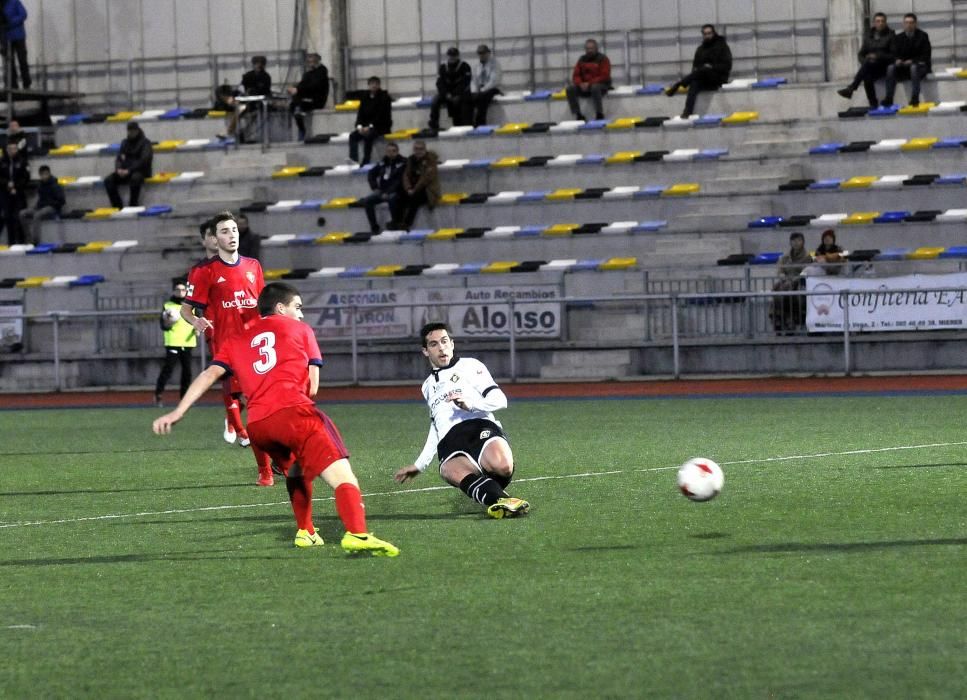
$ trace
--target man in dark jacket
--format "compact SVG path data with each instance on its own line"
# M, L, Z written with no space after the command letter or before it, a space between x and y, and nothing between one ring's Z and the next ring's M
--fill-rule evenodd
M397 220L398 212L397 204L402 183L403 174L406 166L406 159L400 155L398 146L394 141L386 144L385 157L368 172L368 179L372 193L359 202L365 209L371 232L377 235L380 231L375 212L375 207L379 204L388 204L393 220Z
M413 223L420 207L425 205L430 210L434 209L441 197L441 188L438 171L439 158L435 152L428 150L423 140L413 141L412 154L407 160L397 206L397 215L393 218L397 226L409 230Z
M296 86L290 86L287 90L291 97L289 109L297 125L299 141L304 141L306 136L305 115L316 109L324 108L329 96L329 76L327 67L321 63L321 56L317 53L309 53L306 58L306 68L301 80Z
M38 245L41 241L41 221L58 218L66 202L63 189L46 164L42 165L39 169L38 197L34 208L25 208L19 212L20 223L24 231L30 230L30 242L34 245Z
M575 118L581 120L586 120L580 108L579 97L588 97L592 99L596 119L603 119L603 97L611 87L611 65L607 56L599 52L597 40L587 39L585 43L585 52L576 63L572 72L571 82L566 88L566 95L570 109Z
M893 102L897 80L911 79L910 106L919 106L920 87L921 81L932 70L931 59L932 49L928 34L917 27L917 18L915 14L909 13L903 17L903 31L896 33L894 40L894 62L886 69L886 93L882 106L891 106Z
M252 258L261 261L261 237L250 228L248 217L244 214L237 215L238 239L238 252L240 256Z
M272 82L271 75L266 71L267 59L262 55L256 55L251 58L252 69L243 74L242 80L238 90L239 95L248 97L261 96L268 98L272 95ZM235 124L236 136L242 144L252 139L253 122L258 125L257 139L261 139L262 122L260 118L261 110L259 105L243 104L240 109L240 124ZM232 127L230 123L229 127L230 131Z
M836 92L841 96L850 100L857 87L862 83L871 108L878 108L878 102L875 90L875 81L885 75L889 66L894 63L894 31L888 26L886 14L879 12L874 15L872 26L865 35L858 55L861 65L850 85Z
M692 72L666 89L666 94L670 97L676 94L680 87L686 87L688 91L684 110L680 116L687 119L693 113L698 93L704 90L709 91L716 90L728 81L732 67L732 57L730 49L723 36L718 35L713 25L706 24L702 26L702 42L695 52L693 59Z
M26 199L25 190L30 178L26 154L20 150L15 142L7 143L3 156L0 160L0 204L3 210L3 222L8 230L8 240L11 245L25 242L25 236L20 223L19 212L26 207Z
M373 76L368 79L368 92L361 98L355 122L355 130L349 134L349 155L350 159L364 165L370 162L374 140L380 137L384 136L392 130L392 99L386 91L381 90L380 78ZM364 143L363 161L359 162L358 147L360 141Z
M436 83L437 93L432 100L429 124L429 128L434 131L439 131L439 117L441 107L444 103L454 126L466 125L470 123L472 70L469 65L460 59L459 49L452 47L446 51L447 60L440 65Z
M0 49L3 53L5 70L3 75L6 75L6 61L11 59L11 55L15 54L19 65L23 88L30 89L31 85L27 54L25 24L28 14L26 9L20 0L1 0L4 28L0 34ZM20 83L16 66L11 65L10 69L12 82L11 89L17 89Z
M136 122L129 122L127 126L127 136L122 142L115 163L115 171L105 178L104 182L112 208L123 208L123 203L118 191L118 185L126 183L130 185L129 206L137 206L140 198L140 193L144 180L152 175L153 148L150 141Z

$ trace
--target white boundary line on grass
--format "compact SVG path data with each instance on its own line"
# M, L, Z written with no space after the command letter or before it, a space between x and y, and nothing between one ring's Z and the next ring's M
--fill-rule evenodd
M0 523L0 529L19 527L54 525L132 518L240 509L265 508L290 505L288 500L280 502L209 506L158 511L146 511L134 513L112 514L52 520L9 523ZM845 456L942 447L965 446L967 441L959 441L839 451L786 456L759 458L722 462L722 466L729 466L813 459L838 456ZM657 472L678 469L679 465L671 466L624 470L618 470L532 477L517 479L515 483L592 477L631 473ZM454 487L447 485L380 492L364 493L365 498L401 495L447 490ZM333 497L313 498L314 502L332 501Z

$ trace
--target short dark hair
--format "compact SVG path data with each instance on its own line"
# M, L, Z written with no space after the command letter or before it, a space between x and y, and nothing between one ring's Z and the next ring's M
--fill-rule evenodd
M805 239L804 235L800 232L793 232L790 236L789 238L790 242L796 240L800 240L804 241Z
M307 59L309 58L313 58L321 62L321 57L320 53L312 52L307 54Z
M219 224L225 221L234 221L237 225L237 220L233 213L227 210L224 210L215 215L210 222L213 229L217 229Z
M915 13L909 12L911 13L907 13L904 15L904 19L909 18L913 19L916 23L918 20L917 16Z
M267 60L266 56L262 55L254 55L251 60L252 65L262 65L263 67L267 64Z
M277 304L288 305L294 297L300 295L299 291L292 285L282 282L273 282L266 285L258 296L258 310L260 315L264 317L272 315Z
M50 173L51 171L49 166L45 165L41 165L38 170L38 173L42 174L43 173Z
M199 226L199 234L201 239L204 240L209 233L214 231L213 226L212 219L210 218L201 223Z
M381 83L381 79L377 76L373 75L375 76L371 76L367 79L367 83L371 83L375 82L377 83Z
M704 34L705 29L711 29L713 33L713 34L717 33L714 25L713 25L709 23L702 25L701 30Z
M446 331L449 336L451 332L447 324L442 322L431 322L424 325L421 329L420 334L422 347L427 348L427 336L432 332L441 330Z
M885 13L881 12L876 12L873 16L874 19L878 17L882 17L885 21L887 19L887 15Z

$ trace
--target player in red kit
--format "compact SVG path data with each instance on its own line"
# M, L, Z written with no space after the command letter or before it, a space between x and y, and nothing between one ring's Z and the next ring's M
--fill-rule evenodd
M193 267L188 276L188 294L182 307L182 317L191 323L199 333L209 333L212 354L216 355L222 344L258 319L257 298L264 285L262 269L257 260L240 256L237 251L239 236L235 217L225 210L212 218L212 224L217 244L217 254ZM274 483L270 458L258 448L253 448L258 468L258 485L270 487ZM243 440L247 438L236 405L227 407L236 431Z
M312 487L315 477L320 476L334 490L336 510L346 529L340 545L349 553L368 552L375 556L395 556L400 552L397 547L376 537L367 531L365 512L358 483L348 460L348 453L336 427L326 415L317 409L312 398L318 390L321 353L311 328L302 322L302 299L295 288L285 283L271 283L264 288L257 301L261 318L222 344L211 365L195 379L176 408L153 422L155 434L167 434L197 400L217 381L230 371L236 375L248 400L249 421L248 428L252 443L271 455L277 464L287 466L286 483L298 529L294 542L299 548L322 545L323 541L312 524Z

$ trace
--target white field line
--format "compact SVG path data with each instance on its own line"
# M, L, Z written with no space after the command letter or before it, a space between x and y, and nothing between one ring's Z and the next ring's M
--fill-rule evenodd
M42 526L143 517L242 509L267 508L290 505L288 500L280 502L209 506L201 507L90 516L52 520L0 523L0 529L19 527ZM730 466L814 459L838 456L843 456L967 445L967 441L958 441L840 451L773 457L758 458L721 462L721 466ZM615 470L558 475L553 475L515 479L514 483L518 483L604 476L628 473L656 472L679 469L678 465L625 470ZM448 490L451 486L447 485L369 493L363 495L366 498L403 495ZM332 501L333 497L313 498L314 502Z

